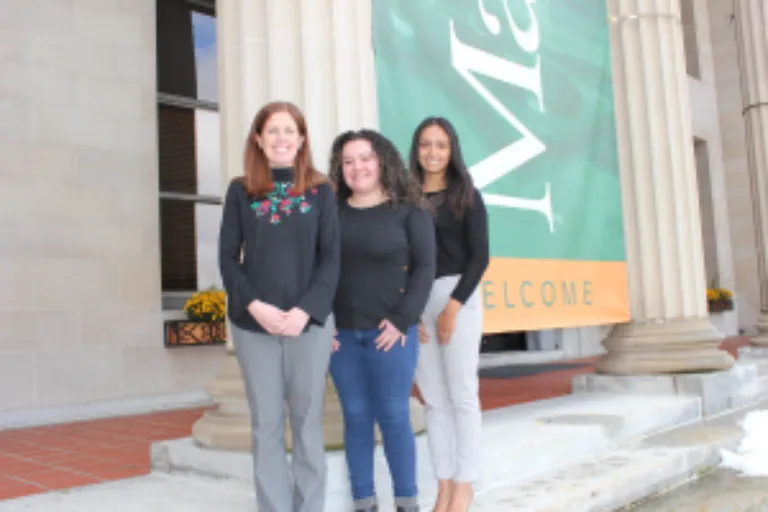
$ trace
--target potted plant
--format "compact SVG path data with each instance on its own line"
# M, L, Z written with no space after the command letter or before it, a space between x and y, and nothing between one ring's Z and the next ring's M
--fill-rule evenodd
M184 306L185 320L166 320L165 325L165 346L203 345L218 345L226 343L226 293L222 290L212 287L206 290L196 292L187 301Z
M713 286L707 289L707 294L708 308L710 312L719 312L734 310L733 294L730 290L717 286Z

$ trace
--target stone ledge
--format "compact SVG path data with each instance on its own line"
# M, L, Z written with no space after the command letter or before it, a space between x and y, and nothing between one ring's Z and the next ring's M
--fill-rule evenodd
M768 390L760 377L757 365L740 361L729 370L707 373L626 376L622 375L588 374L575 376L572 382L574 395L594 392L623 393L645 393L661 395L681 395L701 398L702 415L708 418L747 406L764 398L768 398Z
M167 395L125 398L116 400L92 402L40 408L0 411L0 430L16 429L58 424L151 413L161 411L208 407L212 404L210 399L204 392L189 392Z
M764 376L768 376L768 347L752 346L738 348L738 354L739 362L742 362L756 365L760 374Z
M639 394L630 396L610 393L594 393L587 395L574 395L492 411L484 414L482 460L482 479L477 489L485 490L534 478L583 459L676 427L700 420L700 399L686 396L651 396ZM253 485L250 453L210 450L199 446L190 438L156 443L152 447L152 467L157 473L179 473L233 482L247 486ZM349 508L349 491L344 454L328 453L328 497L326 511L335 512ZM436 483L432 477L426 440L423 435L417 439L418 481L424 506L428 508L436 492ZM378 446L375 459L376 485L385 511L391 504L391 485L383 451Z
M768 395L768 375L761 375L753 384L737 391L732 398L733 409L740 409L751 406L760 401L765 400Z
M768 360L768 347L756 346L745 346L738 349L738 355L739 359L759 359Z

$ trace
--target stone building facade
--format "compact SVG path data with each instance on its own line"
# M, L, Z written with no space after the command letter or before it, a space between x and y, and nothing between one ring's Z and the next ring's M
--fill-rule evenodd
M0 418L17 418L30 410L75 417L85 404L139 404L143 407L196 402L228 358L226 347L165 348L162 322L177 315L184 297L192 290L216 284L215 241L221 184L239 171L243 137L254 112L265 102L279 97L297 102L312 121L310 129L318 163L325 161L332 137L342 129L377 125L370 0L217 0L106 0L29 0L4 3L0 23L0 404ZM768 138L763 127L768 101L768 8L759 0L637 0L609 0L619 136L634 322L620 329L590 327L531 334L537 348L561 351L567 356L595 354L609 348L600 371L622 373L728 367L731 362L715 348L721 335L756 334L767 302L764 283L768 216ZM637 231L650 196L669 215L663 222L687 226L686 237L674 238L664 229ZM734 291L736 310L708 315L701 287L714 283ZM682 175L667 188L648 179L647 166ZM663 340L671 367L658 368L659 349L652 340ZM662 280L693 266L693 280ZM671 125L673 136L659 146L656 132ZM631 150L645 144L645 160ZM638 200L637 190L651 190Z

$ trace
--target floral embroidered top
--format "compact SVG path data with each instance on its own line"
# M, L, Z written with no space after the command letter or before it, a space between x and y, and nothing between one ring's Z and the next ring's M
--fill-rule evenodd
M222 216L219 244L219 260L222 277L228 300L228 315L231 321L240 328L256 332L265 331L247 311L248 304L257 299L287 311L295 306L303 309L310 317L310 323L324 324L330 313L339 275L340 245L338 217L335 195L327 182L300 195L293 187L293 169L273 169L274 188L264 197L251 198L247 196L245 188L239 181L232 181L226 195Z
M279 224L284 216L290 216L292 212L297 211L301 213L306 213L311 210L311 205L304 195L299 195L297 191L293 188L293 182L274 182L272 191L267 194L266 198L259 200L255 200L251 203L251 207L256 213L257 217L269 216L269 223L276 225ZM312 188L307 193L314 195L318 194L318 188Z

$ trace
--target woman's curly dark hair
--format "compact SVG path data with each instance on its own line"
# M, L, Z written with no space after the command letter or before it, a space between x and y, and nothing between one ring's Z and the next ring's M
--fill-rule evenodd
M424 197L420 185L412 174L407 171L404 161L396 147L387 137L376 131L368 129L355 130L347 131L337 136L332 145L329 169L329 177L336 190L339 203L345 202L352 194L343 177L343 148L347 143L358 140L365 140L369 142L379 161L380 180L385 192L390 198L393 204L404 203L409 203L429 209L429 204Z
M419 148L421 135L424 130L430 126L439 126L448 136L450 144L450 157L446 174L446 199L452 212L459 218L463 216L466 211L472 207L474 203L475 193L473 181L463 158L458 136L456 130L448 120L442 117L428 117L421 122L414 132L410 153L410 171L423 186L424 181L424 170L419 161Z

